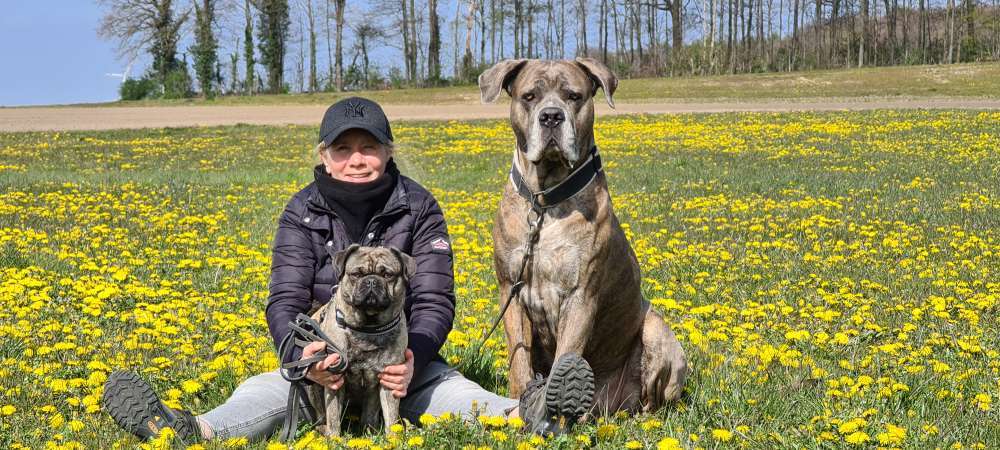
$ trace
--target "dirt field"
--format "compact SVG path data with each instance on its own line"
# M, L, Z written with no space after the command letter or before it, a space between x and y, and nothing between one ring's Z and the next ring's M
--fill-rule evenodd
M276 105L272 106L236 106L98 107L78 107L0 108L0 131L28 131L99 130L133 128L229 125L238 123L279 125L284 124L315 125L319 123L326 105ZM950 98L892 99L810 99L777 101L709 102L683 101L668 103L628 103L618 102L616 110L611 110L599 95L596 103L598 115L644 113L702 113L740 111L809 111L892 109L1000 109L1000 99L954 99ZM453 120L500 118L508 116L508 104L485 105L474 104L413 105L384 105L389 120Z

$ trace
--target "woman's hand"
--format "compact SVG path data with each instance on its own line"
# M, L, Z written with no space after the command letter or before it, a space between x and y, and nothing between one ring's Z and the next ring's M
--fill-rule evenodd
M340 358L339 354L333 354L328 356L324 359L313 364L309 367L306 374L306 378L329 389L336 390L343 386L344 380L343 374L333 374L325 370L331 366L337 364ZM309 344L303 348L302 359L307 358L326 348L326 343L317 341Z
M406 349L404 363L397 365L386 366L383 371L379 376L381 385L390 390L395 398L404 398L407 394L407 389L413 375L413 354L410 349Z

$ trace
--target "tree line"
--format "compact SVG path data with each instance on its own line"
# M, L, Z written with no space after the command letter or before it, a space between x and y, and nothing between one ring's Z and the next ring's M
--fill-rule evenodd
M146 74L122 84L122 98L251 95L259 93L309 92L470 83L488 66L503 58L563 58L585 55L603 60L622 77L701 75L913 64L950 63L1000 59L1000 0L689 0L501 0L377 0L347 4L346 0L97 0L105 10L98 34L117 43L121 57L131 60L145 56L151 60Z

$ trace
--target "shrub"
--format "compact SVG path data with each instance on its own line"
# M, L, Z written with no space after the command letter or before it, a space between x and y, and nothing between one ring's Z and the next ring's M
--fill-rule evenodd
M140 100L151 97L154 97L157 89L157 85L154 80L144 76L144 77L137 79L128 78L119 87L120 100Z
M192 81L185 64L181 67L170 72L165 77L163 85L163 98L170 99L174 99L185 98L193 96L192 85Z

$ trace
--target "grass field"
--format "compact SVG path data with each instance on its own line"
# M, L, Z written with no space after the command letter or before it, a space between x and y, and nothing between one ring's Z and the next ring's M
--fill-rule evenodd
M662 311L686 348L692 369L682 402L653 415L619 416L578 428L574 435L546 441L528 436L498 417L467 425L453 418L424 418L424 428L412 426L390 436L358 436L332 443L303 432L298 448L354 447L503 448L993 448L1000 446L1000 310L1000 112L877 111L860 113L735 114L619 117L597 120L597 139L606 163L615 210L624 225L644 272L644 294ZM103 382L111 370L130 367L142 372L171 403L202 413L222 402L245 377L277 367L264 319L271 240L279 213L289 197L311 179L313 127L239 127L100 132L0 134L0 434L0 448L128 448L138 444L97 409ZM433 190L445 211L456 255L458 315L443 354L466 374L492 389L505 390L506 350L493 338L485 355L472 355L471 347L496 310L490 231L513 144L505 121L396 124L401 170ZM243 447L245 441L205 444L206 448ZM282 448L277 443L248 446Z
M717 100L724 101L790 100L824 98L947 97L974 97L997 98L1000 92L1000 63L988 63L924 66L905 66L781 73L772 73L695 77L683 77L621 80L616 98L625 102L640 103ZM472 85L454 87L309 94L239 96L222 97L209 101L200 99L115 102L103 104L107 106L226 105L330 104L345 96L360 95L382 103L407 104L479 103L479 89Z

